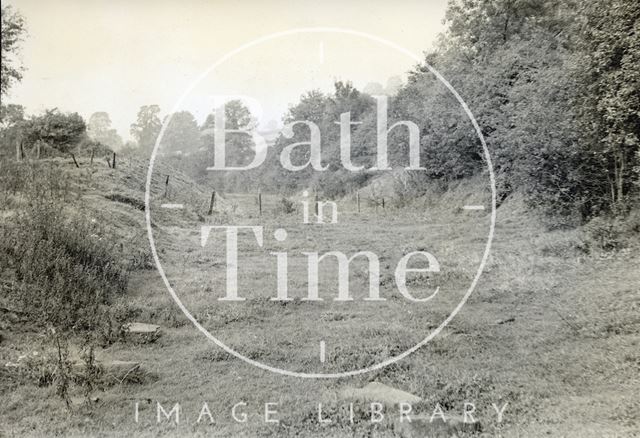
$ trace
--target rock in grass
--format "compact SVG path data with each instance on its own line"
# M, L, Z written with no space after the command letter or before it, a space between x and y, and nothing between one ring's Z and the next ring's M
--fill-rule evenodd
M130 333L137 334L148 334L155 333L161 329L159 325L145 323L135 322L132 323L128 323L123 326L124 330Z
M473 423L469 422L465 422L463 417L449 415L445 415L445 421L442 417L437 416L432 420L429 415L416 415L411 417L411 423L405 420L401 422L398 420L395 424L395 430L398 435L404 438L420 438L427 437L432 438L457 436L481 432L481 424L477 421Z
M379 402L389 406L394 406L403 403L408 403L412 404L420 402L422 398L409 393L386 385L379 382L372 382L362 388L355 388L347 387L338 392L339 398L351 400L361 400L367 402Z
M152 342L156 340L160 335L160 325L136 322L131 322L133 323L128 323L123 326L123 330L127 338L140 342Z

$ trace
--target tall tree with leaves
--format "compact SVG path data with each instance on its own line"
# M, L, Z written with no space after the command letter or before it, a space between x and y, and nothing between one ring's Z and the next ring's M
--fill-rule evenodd
M250 131L256 128L257 122L250 110L241 100L232 100L224 103L225 135L225 163L226 167L245 166L251 162L255 155L255 143L250 135L245 132L229 132L233 130ZM254 187L257 183L258 174L262 169L251 169L243 171L207 171L208 179L221 190L246 190ZM201 143L207 157L201 164L207 163L208 166L213 166L215 155L215 133L217 128L216 123L216 112L222 109L218 108L214 112L210 113L201 127Z
M585 22L581 32L581 48L584 54L584 84L581 104L582 110L581 125L584 141L590 145L585 166L587 172L585 179L592 191L592 208L597 210L604 209L620 212L627 210L632 199L638 192L638 174L636 170L640 163L640 67L640 2L624 0L596 0L584 5Z
M195 118L189 111L181 111L171 115L162 139L161 146L163 152L173 152L186 154L195 152L199 150L201 144L199 127Z
M97 112L92 114L88 122L87 129L87 133L90 138L107 146L113 150L119 150L123 144L122 138L118 134L116 130L111 127L111 120L107 112Z
M141 107L138 113L136 122L131 125L130 133L137 142L140 150L145 153L150 153L153 149L158 136L162 127L162 123L159 117L160 111L160 107L157 105L146 105Z
M26 25L23 16L9 5L1 6L1 38L0 42L1 48L0 79L0 95L6 96L11 86L22 79L22 74L23 68L16 56L19 53L20 45L26 33Z
M289 192L309 185L314 172L310 167L297 171L290 171L281 166L280 157L285 147L289 150L288 155L292 165L301 166L309 162L311 151L309 146L305 143L310 141L311 135L311 128L303 124L297 124L292 128L291 137L278 136L273 146L269 148L266 162L262 167L262 177L267 186L274 187L283 192ZM326 115L326 109L328 101L327 96L317 90L313 90L302 95L298 103L290 107L284 119L285 124L289 124L298 121L305 121L312 122L322 129Z
M85 137L86 131L86 125L81 116L77 113L65 113L55 109L45 111L42 115L36 116L31 118L23 124L24 137L26 145L31 146L35 145L39 142L60 152L68 152L80 142Z
M226 166L239 166L248 164L253 158L255 145L250 136L244 133L227 132L225 136L226 151ZM239 100L232 100L225 103L224 108L225 128L228 130L249 130L255 128L256 123L253 116L248 108ZM215 113L211 113L207 117L201 128L204 145L211 153L213 159L214 141L214 133L216 128L215 119L216 121Z

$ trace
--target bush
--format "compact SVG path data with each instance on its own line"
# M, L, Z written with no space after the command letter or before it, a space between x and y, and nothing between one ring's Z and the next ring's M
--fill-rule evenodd
M32 117L24 123L23 127L24 131L23 134L25 141L28 146L33 145L39 141L44 143L62 152L67 152L82 139L86 132L86 126L84 121L80 115L76 113L63 113L55 109L46 111L41 115Z
M76 210L69 208L69 192L68 179L61 178L58 170L46 165L8 164L2 166L0 181L4 200L14 200L11 206L8 201L2 204L11 209L0 227L0 274L13 282L5 297L21 308L30 322L40 326L52 326L61 330L94 331L98 333L112 333L111 327L113 323L109 306L115 298L126 290L128 278L128 267L121 262L113 244L108 241L98 226Z
M106 323L109 316L108 307L113 298L126 290L128 275L126 268L117 259L111 247L93 223L78 215L66 216L63 208L54 203L43 203L42 205L29 207L15 218L14 226L4 227L2 234L2 252L9 268L15 276L16 284L11 290L12 298L35 323L46 326L50 325L65 330L94 330Z
M596 217L586 224L584 228L586 242L592 247L606 251L612 251L620 249L622 245L623 234L622 229L621 222L619 219L615 219L603 217Z

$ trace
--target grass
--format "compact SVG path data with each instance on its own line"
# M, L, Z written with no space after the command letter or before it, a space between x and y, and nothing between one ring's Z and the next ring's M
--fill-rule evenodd
M120 342L95 352L98 360L113 359L140 361L157 379L140 384L114 385L96 394L100 400L69 413L50 387L39 387L30 381L18 383L5 366L0 372L3 403L0 429L8 436L67 434L105 436L127 435L152 436L394 436L390 412L384 424L370 425L364 405L357 403L354 424L346 421L345 402L336 397L340 389L377 380L424 398L417 410L430 414L437 402L450 413L460 415L465 401L475 402L485 432L507 436L632 436L638 425L639 342L638 295L640 259L634 246L605 258L585 253L580 230L548 231L514 200L499 209L494 245L487 267L473 295L459 314L433 341L403 361L369 374L335 380L306 380L278 375L251 367L208 342L178 310L155 270L138 270L132 274L127 295L119 302L133 320L161 324L164 333L155 343L135 345ZM152 210L158 251L170 281L189 310L221 340L254 360L298 371L333 372L367 366L414 345L445 318L467 288L482 254L488 223L486 214L461 212L455 206L468 199L468 186L449 191L442 205L433 200L399 209L374 210L363 203L363 213L358 214L351 199L344 198L338 225L301 225L299 203L294 214L281 213L282 197L263 195L263 217L258 216L255 196L223 194L220 211L212 217L203 217L200 208L206 209L207 189L188 192L197 202L176 191L173 196L197 207L178 213L158 210L163 186L158 185ZM322 304L300 301L306 293L306 270L301 251L374 251L381 259L381 294L388 299L383 303L333 302L335 267L321 268ZM140 172L124 167L116 172L99 169L122 184L111 184L98 177L81 198L126 244L122 254L131 255L144 246L142 212L130 204L110 201L98 195L117 190L132 199L141 199L141 191L129 176ZM246 238L240 239L240 289L248 301L241 303L217 302L224 285L224 260L219 238L201 249L199 229L206 222L265 225L265 243L262 249ZM418 295L439 285L444 292L426 305L410 304L395 291L392 271L401 255L414 250L427 250L438 256L443 271L439 276L417 278L410 286ZM269 301L275 293L275 266L271 251L289 252L289 293L298 299L284 304ZM36 346L37 332L11 330L0 347L3 365ZM180 401L183 411L181 426L156 422L155 402L167 408ZM354 263L351 284L354 296L361 299L368 292L363 264ZM278 402L280 424L264 424L264 402ZM239 401L247 403L248 423L238 425L231 416L231 407ZM211 425L195 423L203 402L207 402L217 424ZM498 423L490 403L509 403L502 423ZM335 421L329 425L317 424L317 403ZM274 228L287 228L289 238L280 244L272 238ZM326 363L319 361L319 341L326 341ZM139 402L140 422L134 423L134 403Z

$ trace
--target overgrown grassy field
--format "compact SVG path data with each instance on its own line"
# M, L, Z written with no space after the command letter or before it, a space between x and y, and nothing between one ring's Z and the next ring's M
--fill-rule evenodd
M139 361L146 374L136 382L124 382L94 390L88 399L72 385L70 409L55 393L55 385L42 385L6 364L19 362L19 357L43 353L42 333L24 324L7 324L0 347L1 434L8 436L74 435L116 436L397 436L397 411L388 407L383 423L371 424L365 402L357 403L354 423L348 422L340 390L378 381L423 398L413 410L430 415L437 404L452 415L462 416L465 401L473 403L484 433L503 436L634 436L638 425L640 369L640 260L636 237L625 237L615 252L602 250L585 230L572 229L550 230L514 197L499 207L493 244L486 268L468 302L446 328L423 348L393 365L357 376L337 379L305 379L274 374L249 365L212 344L185 317L170 296L157 271L149 268L143 213L133 200L143 200L144 163L123 161L121 168L74 169L60 162L61 171L80 186L74 201L104 226L125 257L144 257L141 267L131 272L126 294L115 303L128 320L161 325L161 336L153 342L135 343L121 340L96 350L97 361L122 360ZM152 197L152 221L159 257L173 288L194 317L218 339L254 361L298 372L331 373L366 367L404 351L424 338L447 317L467 290L484 251L489 225L488 211L464 211L462 205L488 203L475 188L481 181L462 184L398 209L388 200L385 210L363 202L358 213L353 198L340 199L338 224L302 224L300 198L295 199L295 212L285 214L280 196L263 194L263 216L259 216L255 195L220 194L215 213L207 217L209 190L195 185L182 176L172 177L171 190L165 198L162 175L158 174ZM338 287L335 262L323 262L320 272L320 302L308 302L305 251L337 251L350 255L367 249L379 255L381 302L362 301L368 292L368 274L364 262L352 263L350 286L354 302L333 302ZM264 245L260 248L249 234L239 238L239 292L247 301L235 303L217 301L225 288L223 235L212 234L206 247L200 245L202 225L264 225ZM429 251L438 257L442 271L437 275L413 275L407 286L421 298L441 287L437 297L426 303L411 303L398 294L392 275L399 258L411 251ZM289 253L289 294L294 300L284 303L269 300L276 294L275 257L270 252ZM180 402L181 422L156 421L156 402L168 409ZM279 424L264 423L264 405L277 402ZM231 407L245 401L248 421L239 425L231 415ZM195 422L205 401L216 423ZM162 202L184 202L185 210L160 209ZM287 240L278 243L272 236L275 228L287 229ZM320 424L317 417L318 402L332 423ZM499 423L492 403L507 406ZM320 361L320 341L326 343L326 361ZM11 221L12 213L5 208L3 221Z

